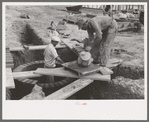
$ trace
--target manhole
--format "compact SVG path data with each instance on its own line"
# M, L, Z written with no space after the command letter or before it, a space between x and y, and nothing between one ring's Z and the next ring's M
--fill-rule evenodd
M74 81L75 79L76 81L76 78L72 78L60 77L54 77L55 82L53 83L44 83L44 82L46 78L47 77L43 75L43 76L36 78L29 78L31 79L38 80L37 86L38 85L42 87L44 92L45 92L45 96L46 96L55 91ZM25 64L19 66L12 71L15 72L21 72L26 71L24 72L29 71L34 71L38 68L43 68L44 66L44 61L42 60L40 61L35 61ZM24 90L24 94L23 92L20 96L19 94L19 98L21 98L25 95L29 94L29 92L25 92L26 90L23 88ZM16 86L19 85L20 88L20 85L20 84L24 84L20 82L22 81L18 82L18 80L15 80ZM31 89L34 87L27 87L27 89L30 89L30 92L31 92ZM57 65L57 67L62 67L58 65ZM23 85L21 85L22 87L26 87ZM17 96L16 94L15 96ZM16 90L17 92L17 89Z

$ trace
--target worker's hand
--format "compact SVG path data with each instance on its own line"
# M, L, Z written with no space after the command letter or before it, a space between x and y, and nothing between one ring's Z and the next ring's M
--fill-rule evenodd
M88 52L90 52L91 48L91 46L87 46L86 48L85 46L85 50Z

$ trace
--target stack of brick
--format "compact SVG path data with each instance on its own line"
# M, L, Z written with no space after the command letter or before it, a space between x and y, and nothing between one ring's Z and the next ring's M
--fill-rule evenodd
M12 68L13 69L14 68L14 64L12 55L8 48L6 48L6 68Z

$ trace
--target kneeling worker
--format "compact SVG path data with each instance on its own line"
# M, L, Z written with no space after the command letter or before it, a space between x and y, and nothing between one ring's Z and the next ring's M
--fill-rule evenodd
M93 63L98 64L100 64L102 66L106 66L107 62L110 57L111 48L113 44L116 34L118 27L117 23L112 17L106 16L97 16L89 20L80 19L76 24L78 25L79 29L86 30L87 30L89 38L86 42L88 44L84 44L86 49L91 53L93 60L94 58ZM95 32L95 36L94 34Z
M55 36L53 38L52 36L51 43L49 43L49 45L45 48L44 55L44 68L52 68L56 67L56 61L60 62L58 63L63 63L63 62L60 57L59 57L55 48L55 47L58 43L59 41L60 43L60 38ZM50 82L54 82L54 77L52 76L48 76L47 81Z

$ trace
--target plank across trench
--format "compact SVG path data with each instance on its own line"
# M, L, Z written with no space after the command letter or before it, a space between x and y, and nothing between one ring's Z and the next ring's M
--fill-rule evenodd
M87 79L100 80L104 81L108 81L112 78L111 77L110 75L103 75L99 73L93 73L89 75L83 75L79 77L77 74L72 71L66 70L62 67L60 68L56 68L52 69L48 68L39 68L34 72L35 74L44 75L51 75L55 76L70 77L74 78Z
M66 99L77 92L93 82L93 80L89 79L79 79L75 81L66 86L51 94L44 98L44 100L62 100Z

